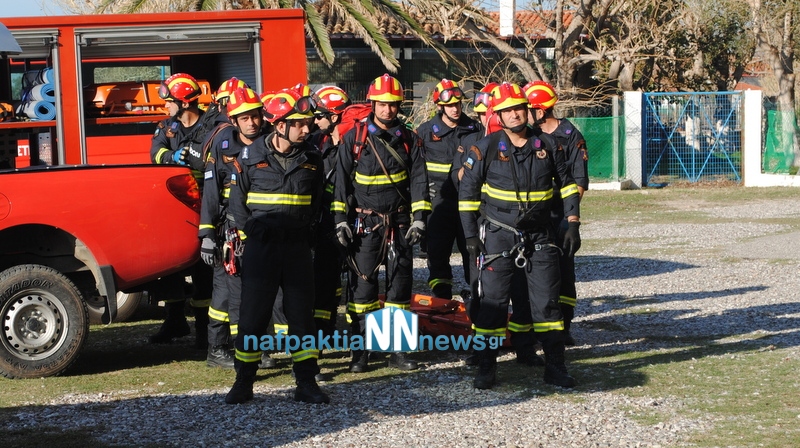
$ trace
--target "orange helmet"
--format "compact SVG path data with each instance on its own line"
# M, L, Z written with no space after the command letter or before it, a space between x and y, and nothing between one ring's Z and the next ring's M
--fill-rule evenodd
M263 107L263 104L259 96L251 89L247 87L239 87L231 92L228 98L227 106L228 116L232 117L254 109L259 109Z
M386 73L385 74L373 80L368 89L368 92L366 98L368 101L391 102L402 102L404 98L403 88L400 81Z
M308 118L313 118L313 100L308 96L301 96L297 91L293 89L285 89L277 93L269 101L265 107L265 115L268 122L273 124L283 120L298 120Z
M438 105L456 104L457 103L464 99L464 94L457 82L447 79L443 79L435 86L433 93L433 102Z
M175 73L160 84L158 92L160 98L168 101L191 102L199 98L201 94L201 90L199 85L195 78L188 74L184 73Z
M477 113L486 113L488 109L491 104L491 94L493 89L500 84L494 82L490 82L479 92L476 93L472 103L473 105L473 110Z
M214 95L213 100L218 103L224 100L230 96L233 91L239 88L248 88L247 84L243 81L235 77L233 77L223 83Z
M343 113L345 108L351 104L351 101L345 91L338 87L334 86L323 86L316 91L313 96L315 100L317 111L322 114L330 113L331 114L339 114Z
M529 102L529 107L545 110L552 108L557 102L558 98L552 86L548 83L544 81L532 81L525 85L524 90L525 93Z
M493 89L492 94L491 105L494 111L497 112L520 105L528 105L528 100L524 93L518 84L512 83L504 82Z

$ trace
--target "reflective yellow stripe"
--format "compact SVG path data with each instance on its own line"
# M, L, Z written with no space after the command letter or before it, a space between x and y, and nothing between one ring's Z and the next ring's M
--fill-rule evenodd
M487 184L485 191L488 196L500 200L510 202L517 202L517 192L514 191L502 190L495 188ZM519 195L522 200L526 202L538 201L542 201L550 199L553 197L553 189L543 191L520 192Z
M289 327L288 324L274 324L274 332L276 335L280 333L282 333L286 335L288 335L288 331Z
M426 211L431 211L432 209L431 203L428 201L418 201L413 203L412 203L411 207L412 213L414 212L428 210Z
M311 195L302 195L273 193L264 193L248 192L246 204L283 205L292 205L296 206L311 205Z
M559 303L569 305L575 307L577 303L577 302L576 298L565 296L560 296L559 299Z
M504 326L503 328L487 329L475 327L475 331L476 335L481 335L487 337L504 337L506 334L506 329Z
M360 314L366 313L380 309L380 303L377 301L369 303L363 304L352 303L354 302L348 303L348 311L353 312Z
M239 237L242 241L246 240L247 237L243 230L238 230Z
M511 332L520 333L529 332L533 329L533 325L532 323L524 324L520 324L512 322L508 322L508 330Z
M332 202L330 207L330 211L335 213L336 212L344 213L346 211L345 204L346 203L340 202L335 201L333 202Z
M156 154L154 159L157 164L164 164L166 163L163 159L162 161L162 156L167 152L170 150L166 148L159 148L159 149Z
M222 322L229 322L229 315L228 313L223 311L217 310L211 307L209 307L208 316L212 319Z
M335 189L334 185L329 183L325 186L325 191L329 193L333 193Z
M389 178L384 174L382 174L371 176L366 175L356 172L355 177L355 182L362 185L386 185L399 182L408 179L407 171L402 171L395 174L391 174Z
M293 362L298 362L310 359L317 359L319 355L319 350L300 350L292 353L292 358Z
M560 193L562 198L564 198L577 194L579 194L578 186L577 185L573 183L561 188Z
M345 317L346 317L346 321L348 324L352 324L353 321L351 316L348 312Z
M452 164L445 164L426 161L426 166L429 172L434 172L445 173L449 173Z
M481 201L474 201L460 200L458 204L458 208L459 212L475 212L479 211L480 207Z
M189 300L190 306L197 308L202 308L209 307L211 303L211 299L210 298L208 299L191 299Z
M342 287L337 287L336 291L335 292L335 296L337 297L341 297L342 295L342 291L343 291Z
M389 302L385 302L384 305L385 308L396 308L404 310L410 310L410 304L400 304Z
M232 337L234 337L238 335L238 324L230 324L230 333Z
M331 317L331 312L327 310L314 309L314 318L317 319L329 320Z
M564 326L563 321L558 321L554 322L548 322L534 323L533 326L534 332L544 332L556 330L564 330Z
M258 351L254 352L249 352L241 351L237 349L235 352L235 358L240 361L247 363L251 363L260 362L262 352Z
M227 187L222 190L222 197L227 199L228 198L230 197L230 189L231 188Z
M433 279L428 282L428 283L431 288L433 288L440 284L452 285L453 284L452 279Z
M206 229L215 230L215 226L211 224L200 224L199 227L200 230Z

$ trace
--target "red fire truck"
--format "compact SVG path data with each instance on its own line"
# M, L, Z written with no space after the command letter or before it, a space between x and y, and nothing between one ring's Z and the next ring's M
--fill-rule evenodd
M29 163L33 165L149 163L149 144L156 122L164 118L163 102L156 93L159 82L173 73L185 72L202 81L204 92L201 102L207 102L222 82L235 75L259 92L287 87L307 80L303 10L293 9L264 10L7 18L0 20L12 33L23 52L0 60L0 103L7 103L19 111L13 119L8 113L0 122L0 167L15 167ZM18 160L18 147L23 147L26 140L31 148Z

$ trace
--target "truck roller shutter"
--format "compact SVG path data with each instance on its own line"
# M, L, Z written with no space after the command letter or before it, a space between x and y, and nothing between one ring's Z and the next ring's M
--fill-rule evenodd
M255 69L256 65L253 52L245 53L224 53L219 55L219 63L218 68L221 80L226 80L234 76L245 82L252 88L258 92L261 93L260 83L260 79L257 78Z

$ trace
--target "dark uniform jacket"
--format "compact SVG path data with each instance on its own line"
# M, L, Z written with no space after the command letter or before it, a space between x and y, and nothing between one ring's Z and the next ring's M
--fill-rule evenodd
M346 221L349 213L352 218L355 212L352 207L372 210L381 213L388 213L402 211L413 214L415 220L424 220L431 209L424 155L424 148L418 136L409 130L397 119L392 129L384 130L374 123L374 115L370 114L366 121L370 143L364 145L359 158L355 161L353 151L357 128L350 130L344 137L337 156L337 167L334 176L334 201L331 207L337 223ZM376 157L375 150L392 178L387 178ZM387 145L392 147L401 159L402 163L386 149Z
M569 170L576 184L586 190L589 188L588 165L588 156L585 139L579 130L567 119L559 119L559 125L551 135L564 150L566 162ZM561 197L560 192L556 191L553 203L553 219L560 220L564 218L564 205Z
M555 189L559 189L564 202L566 216L579 215L579 200L577 186L567 168L564 152L551 137L538 130L527 128L528 140L522 148L515 148L504 131L495 133L482 139L469 149L463 165L465 169L459 192L459 209L466 238L478 236L478 216L481 209L487 219L521 230L549 229L551 207Z
M152 162L156 164L176 164L173 158L174 154L185 149L184 158L186 165L191 168L198 183L202 186L202 174L205 164L202 155L202 144L205 139L208 130L203 115L205 114L201 109L201 116L194 125L189 128L184 127L176 117L171 117L159 122L152 138L150 153Z
M208 142L209 148L208 158L205 169L201 211L200 215L199 238L209 237L213 239L220 225L229 213L230 186L232 175L237 172L239 166L237 158L244 146L238 138L238 132L233 125L228 124L220 129L213 137L212 141Z
M459 149L463 152L462 140L468 136L474 134L482 136L483 130L481 124L463 114L462 114L456 127L452 128L445 124L441 112L430 120L420 125L417 129L417 133L424 143L425 147L425 156L431 199L437 195L444 199L456 201L458 197L458 189L449 176L454 158Z
M320 208L323 179L323 164L321 155L312 146L305 142L295 145L288 155L282 155L271 144L274 133L257 139L253 144L243 147L239 157L242 172L234 174L231 181L230 209L236 224L242 231L243 222L245 238L263 237L267 235L254 235L251 231L254 220L264 225L258 227L272 233L275 237L290 238L310 238L313 224L317 221ZM283 158L288 164L285 170L278 158Z
M330 208L333 201L334 184L333 183L333 176L336 167L338 146L333 144L330 134L317 130L310 134L306 140L318 150L323 157L324 169L324 189L321 204L321 215L318 230L323 233L329 232L333 230L335 226L333 213L331 213Z

